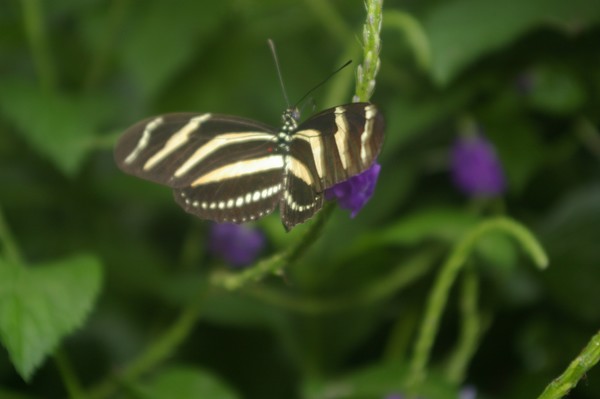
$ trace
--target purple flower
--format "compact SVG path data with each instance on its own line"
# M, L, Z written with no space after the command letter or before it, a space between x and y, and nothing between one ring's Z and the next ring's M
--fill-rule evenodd
M404 399L404 396L399 394L390 394L385 397L385 399Z
M459 399L476 399L477 395L477 391L475 387L469 385L464 387L459 391Z
M337 184L325 191L326 200L337 199L340 206L344 208L352 211L351 218L354 218L362 208L370 199L373 194L377 181L381 167L378 163L374 163L370 168L359 174L354 176L347 180Z
M451 167L453 180L456 186L467 195L475 197L492 197L500 195L505 191L506 186L505 179L501 165L493 145L482 135L472 135L458 138L452 149L451 160Z
M260 230L241 225L226 223L214 223L211 228L209 242L209 250L214 254L220 257L233 266L237 267L246 266L254 261L264 246L265 242L265 238Z

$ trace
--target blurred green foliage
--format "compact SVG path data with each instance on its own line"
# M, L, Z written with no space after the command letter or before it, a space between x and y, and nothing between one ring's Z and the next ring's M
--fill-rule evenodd
M180 111L215 112L241 115L276 125L285 106L266 41L274 38L292 102L349 58L362 62L360 40L365 13L362 0L234 0L203 2L195 0L5 0L0 3L0 337L5 350L0 357L0 398L77 398L380 398L403 391L427 299L440 266L467 232L490 215L507 215L529 227L547 251L550 264L545 272L534 268L512 239L493 233L479 241L450 295L436 339L422 398L454 398L461 386L474 385L483 398L533 398L568 365L600 326L600 1L514 0L385 1L384 6L381 67L373 100L384 113L387 126L380 181L374 198L354 221L337 209L315 243L282 273L228 292L210 283L228 267L206 253L207 222L192 219L173 203L170 190L123 175L112 162L112 146L119 133L136 121L152 114ZM449 148L456 137L474 120L496 147L509 182L505 197L492 200L467 199L452 184L449 173ZM316 110L351 101L354 74L346 69L313 95ZM276 214L258 222L270 240L265 255L278 253L296 244L311 226L301 226L286 235ZM569 398L600 398L600 371L593 369Z

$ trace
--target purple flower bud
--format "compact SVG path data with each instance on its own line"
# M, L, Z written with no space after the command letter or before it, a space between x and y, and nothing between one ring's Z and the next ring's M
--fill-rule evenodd
M385 399L404 399L404 396L399 394L390 394L386 396Z
M477 395L477 391L475 387L469 385L464 387L459 391L459 399L476 399Z
M452 149L451 160L451 167L453 180L456 186L467 195L475 197L492 197L500 195L505 191L506 186L505 179L501 165L493 145L482 135L472 135L458 138Z
M381 167L378 163L374 163L370 168L359 174L343 182L337 184L325 191L325 198L328 200L337 199L340 206L351 211L351 218L354 218L362 208L370 199L373 194L377 181Z
M254 261L264 246L265 242L265 238L260 230L241 225L226 223L214 223L211 228L209 240L209 251L220 257L233 266L238 267L246 266Z

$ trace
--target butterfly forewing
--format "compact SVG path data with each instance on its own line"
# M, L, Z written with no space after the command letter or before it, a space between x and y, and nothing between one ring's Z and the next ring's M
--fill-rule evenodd
M118 142L115 151L115 158L120 168L126 172L144 179L174 187L187 187L203 176L231 163L232 159L241 161L270 156L276 134L270 126L250 120L231 116L207 114L180 113L164 115L146 119L128 129Z

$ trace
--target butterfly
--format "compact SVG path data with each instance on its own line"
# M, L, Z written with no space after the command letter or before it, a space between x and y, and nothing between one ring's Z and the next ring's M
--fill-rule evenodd
M381 149L384 127L383 117L375 105L368 103L350 103L325 110L300 123L298 109L290 107L282 114L282 128L275 128L263 123L240 117L207 113L172 113L149 118L130 127L119 139L114 151L116 163L126 173L173 188L174 199L184 210L201 218L221 222L241 223L255 220L272 212L279 204L282 223L287 231L313 216L323 205L323 194L326 189L366 170L372 165Z

